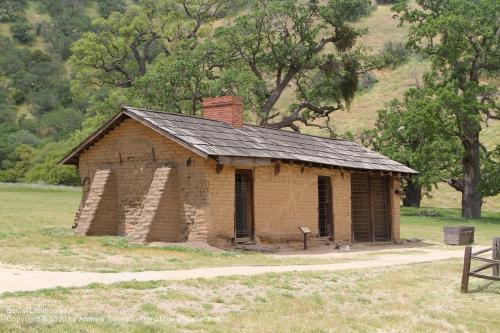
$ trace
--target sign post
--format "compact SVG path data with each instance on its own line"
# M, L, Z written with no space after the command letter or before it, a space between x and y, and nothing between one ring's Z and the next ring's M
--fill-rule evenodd
M308 234L312 233L311 232L311 231L308 227L302 226L298 228L303 234L304 250L307 250L307 240Z

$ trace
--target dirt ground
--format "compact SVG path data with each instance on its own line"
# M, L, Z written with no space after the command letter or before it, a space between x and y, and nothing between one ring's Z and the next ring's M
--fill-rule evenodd
M113 283L122 281L181 280L200 278L210 278L224 276L240 275L247 276L273 272L310 271L335 271L352 269L385 267L436 261L463 257L463 249L446 249L438 247L422 247L413 248L401 248L402 251L392 251L388 249L370 253L372 254L368 259L329 264L293 265L267 266L239 266L202 268L185 270L108 273L82 272L60 272L27 270L22 267L0 265L0 293L6 292L27 291L59 287L79 287L94 283ZM328 256L341 258L352 255L352 253L325 252L306 255L311 258L315 256ZM273 256L286 255L287 251L285 254L273 254ZM294 255L307 256L299 253Z
M251 251L267 253L272 253L271 257L280 258L308 257L313 258L326 258L349 257L348 252L354 255L375 253L382 252L388 252L411 251L428 248L439 248L437 247L448 248L441 243L425 242L419 239L415 239L411 241L393 242L358 243L342 244L337 243L324 239L313 238L307 241L307 249L304 250L304 243L296 241L292 242L269 244L242 244L227 246L223 249L229 250L238 249L247 249Z

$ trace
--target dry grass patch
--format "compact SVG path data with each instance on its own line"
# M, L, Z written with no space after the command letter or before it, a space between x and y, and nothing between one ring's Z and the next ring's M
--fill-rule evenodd
M365 332L370 331L397 332L493 332L500 324L500 304L498 300L500 293L500 285L477 280L472 281L470 294L459 293L461 265L459 260L363 271L268 274L250 277L229 277L214 279L199 279L180 282L128 282L108 286L95 284L87 288L75 289L57 289L50 291L11 294L0 298L0 330L36 332L62 332L68 328L67 317L86 316L101 319L93 323L83 322L71 327L83 332L122 331L148 332L152 331L265 332ZM67 313L52 324L38 323L25 324L5 321L7 311L36 307L55 314L63 308ZM123 318L131 318L130 322L123 322Z
M423 198L422 203L425 206L429 207L452 208L460 209L461 205L461 193L457 191L445 183L439 183L436 189L432 191L432 198ZM484 198L483 210L490 211L500 212L500 195L496 195L498 196ZM497 126L498 130L498 137L500 137L500 126Z

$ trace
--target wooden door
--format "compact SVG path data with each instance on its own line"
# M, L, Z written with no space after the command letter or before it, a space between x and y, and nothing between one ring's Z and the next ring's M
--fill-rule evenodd
M353 242L370 242L372 233L371 228L371 218L370 195L369 175L365 174L352 174L351 181L351 204L352 234Z
M390 241L391 237L390 208L389 201L389 177L378 176L359 173L353 173L351 179L351 195L352 241L357 242Z
M331 180L330 177L324 176L319 176L318 179L318 229L320 237L326 237L333 238L333 213Z
M389 177L375 176L371 176L371 201L373 225L373 241L387 241L391 240L390 206L389 203Z
M236 170L235 175L235 213L234 217L235 231L235 237L237 241L247 241L253 239L253 187L252 174L251 170Z

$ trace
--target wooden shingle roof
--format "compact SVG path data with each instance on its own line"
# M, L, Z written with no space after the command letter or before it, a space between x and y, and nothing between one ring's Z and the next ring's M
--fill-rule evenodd
M138 121L204 157L243 157L272 159L332 166L352 169L396 172L415 175L416 171L384 156L370 150L352 141L319 137L258 126L246 125L240 128L235 128L223 122L201 118L177 114L125 107L123 111L102 127L64 158L60 163L69 164L76 164L80 153L124 119L129 117Z

